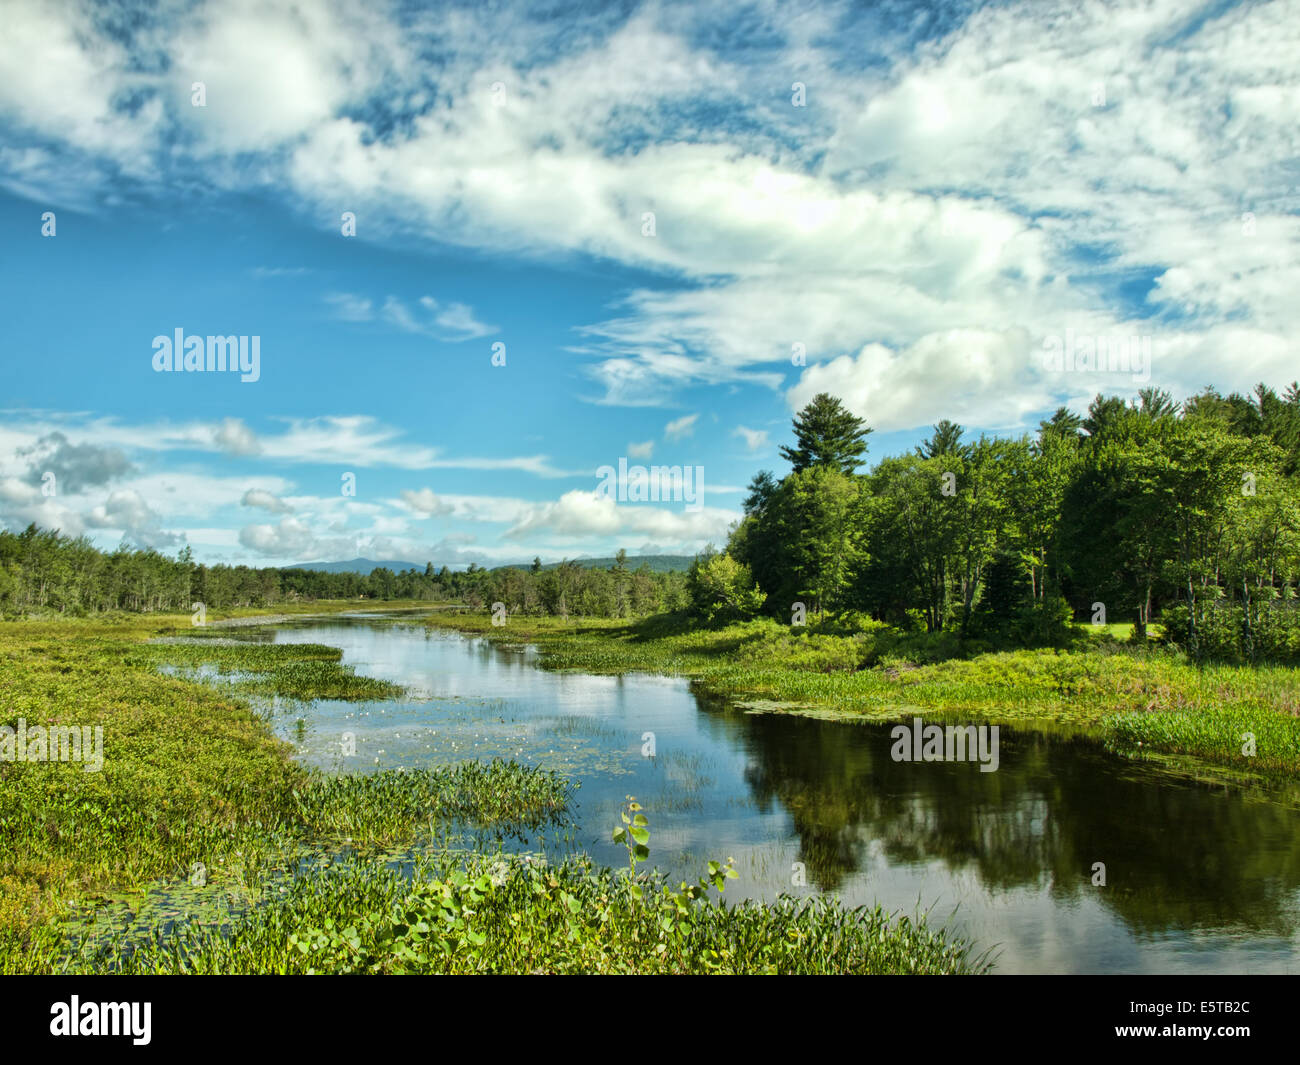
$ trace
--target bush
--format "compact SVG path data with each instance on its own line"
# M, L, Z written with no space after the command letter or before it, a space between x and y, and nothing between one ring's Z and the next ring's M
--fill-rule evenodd
M1066 642L1070 636L1073 619L1072 607L1064 597L1057 596L1021 609L1016 614L1012 629L1015 638L1026 646L1056 645Z
M1245 611L1242 603L1197 604L1194 633L1188 604L1181 602L1164 610L1161 618L1167 640L1195 658L1206 658L1237 663L1253 660L1284 662L1300 662L1300 610L1291 602L1268 602L1252 603L1250 611L1250 635L1253 648L1247 648Z
M687 590L692 614L712 624L753 618L758 613L766 599L766 595L756 587L749 568L725 553L705 558L698 558L692 563L687 580Z

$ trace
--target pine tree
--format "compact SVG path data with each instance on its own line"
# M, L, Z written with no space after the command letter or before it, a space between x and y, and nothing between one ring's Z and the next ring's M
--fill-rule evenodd
M844 407L840 400L825 393L820 393L800 411L794 420L794 431L798 447L792 448L783 446L780 450L783 457L789 461L796 473L815 466L829 467L851 476L862 462L867 449L866 438L871 431L862 419L857 417Z

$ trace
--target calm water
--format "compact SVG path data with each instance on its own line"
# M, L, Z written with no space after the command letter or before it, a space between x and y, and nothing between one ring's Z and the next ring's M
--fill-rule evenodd
M891 761L889 727L746 713L697 699L685 681L648 676L603 677L544 672L532 653L501 650L482 640L360 617L280 627L276 642L320 642L343 648L345 664L415 689L415 699L360 704L329 700L276 707L273 724L309 764L348 770L438 765L498 755L565 772L580 782L572 838L532 841L553 852L577 846L607 864L623 866L627 854L607 840L627 794L636 795L651 821L651 863L693 881L708 858L735 857L741 878L728 884L728 897L833 892L852 905L877 902L910 913L920 906L996 953L998 972L1300 972L1300 812L1216 787L1180 782L1116 758L1083 739L1002 729L999 771L981 774L976 763L904 763ZM1091 867L1106 862L1108 886L1091 886ZM355 734L356 755L341 756L343 733ZM805 867L807 886L793 885L796 862ZM642 755L647 733L653 733L654 757Z

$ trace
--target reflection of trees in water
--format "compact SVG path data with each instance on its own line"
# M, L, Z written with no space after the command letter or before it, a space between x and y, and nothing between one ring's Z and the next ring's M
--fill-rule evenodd
M892 865L938 861L951 871L972 871L989 891L1044 887L1061 903L1094 893L1136 930L1156 932L1178 927L1254 930L1289 936L1297 926L1297 899L1300 888L1300 813L1274 804L1243 800L1211 787L1170 781L1117 762L1091 741L1001 731L999 771L982 774L975 763L910 763L892 761L888 727L840 724L790 716L711 713L709 720L741 741L752 758L744 776L760 809L783 808L792 820L811 884L832 891L863 868L873 839ZM1091 886L1094 862L1106 863L1107 887Z

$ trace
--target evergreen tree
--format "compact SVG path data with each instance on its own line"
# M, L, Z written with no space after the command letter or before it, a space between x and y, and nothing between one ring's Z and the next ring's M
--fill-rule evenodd
M862 419L855 416L838 399L821 392L800 411L793 422L797 447L781 446L781 456L790 462L795 473L817 466L832 468L846 474L853 474L862 462L867 449L866 438L871 431Z

